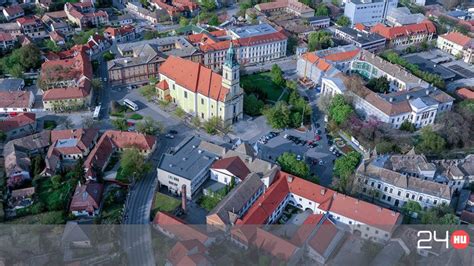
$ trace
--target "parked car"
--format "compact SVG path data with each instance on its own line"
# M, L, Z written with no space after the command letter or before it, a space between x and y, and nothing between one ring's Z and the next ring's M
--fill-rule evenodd
M167 138L174 139L174 135L173 134L169 134L169 133L164 136Z
M302 159L302 156L298 154L296 159L299 161L303 160Z
M174 134L175 135L179 133L175 130L169 130L170 135L171 134Z
M321 139L320 135L316 135L315 138L316 141L320 141Z

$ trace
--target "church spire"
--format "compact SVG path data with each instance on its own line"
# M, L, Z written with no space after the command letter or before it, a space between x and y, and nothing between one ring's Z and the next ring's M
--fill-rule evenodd
M228 66L228 67L232 68L238 64L236 57L235 51L233 47L233 43L231 40L229 48L227 52L225 61L224 65Z

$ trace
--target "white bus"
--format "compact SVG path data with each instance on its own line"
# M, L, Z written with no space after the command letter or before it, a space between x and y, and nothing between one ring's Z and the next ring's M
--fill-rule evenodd
M124 102L124 105L128 107L134 111L140 110L139 109L137 104L136 104L132 101L128 99L124 99L123 104Z
M96 107L93 114L93 119L98 120L99 118L101 107L101 105L97 106Z

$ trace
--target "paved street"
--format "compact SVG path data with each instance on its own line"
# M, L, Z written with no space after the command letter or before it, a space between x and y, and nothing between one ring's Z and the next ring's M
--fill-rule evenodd
M294 71L296 68L296 64L297 60L295 55L291 56L290 56L282 58L269 62L261 63L254 65L249 66L245 66L243 69L243 74L251 74L256 72L269 71L270 71L272 66L275 64L279 65L283 72L287 72Z

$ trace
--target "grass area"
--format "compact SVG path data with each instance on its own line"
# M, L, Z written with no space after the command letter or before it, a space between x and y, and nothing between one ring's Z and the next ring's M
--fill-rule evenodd
M34 215L30 215L19 218L17 218L11 221L6 222L12 224L64 224L66 220L63 211L49 211L51 212L46 212Z
M103 199L103 207L100 216L100 222L103 224L120 224L122 220L123 210L123 205L126 199L127 188L116 187L111 189Z
M248 75L242 76L240 80L240 84L246 93L249 94L253 92L257 92L257 93L261 92L265 95L267 100L273 101L277 101L281 94L283 90L282 88L273 82L271 76L270 72L264 72Z
M124 112L113 112L115 113L110 113L110 117L111 116L122 118L126 116L125 115Z
M209 211L210 211L215 208L220 201L225 197L230 190L229 188L225 187L210 195L204 195L199 199L198 204L203 208Z
M180 204L181 202L178 200L172 197L159 192L157 192L154 197L154 200L151 212L151 215L153 218L158 211L165 212L171 212L175 210Z
M57 123L53 120L45 120L44 123L44 129L49 130L53 130L57 125Z
M183 118L186 114L186 113L182 108L178 107L177 107L174 113L175 113L175 115L179 118Z
M143 118L143 116L137 113L132 113L134 114L129 115L129 119L138 120L144 119Z

